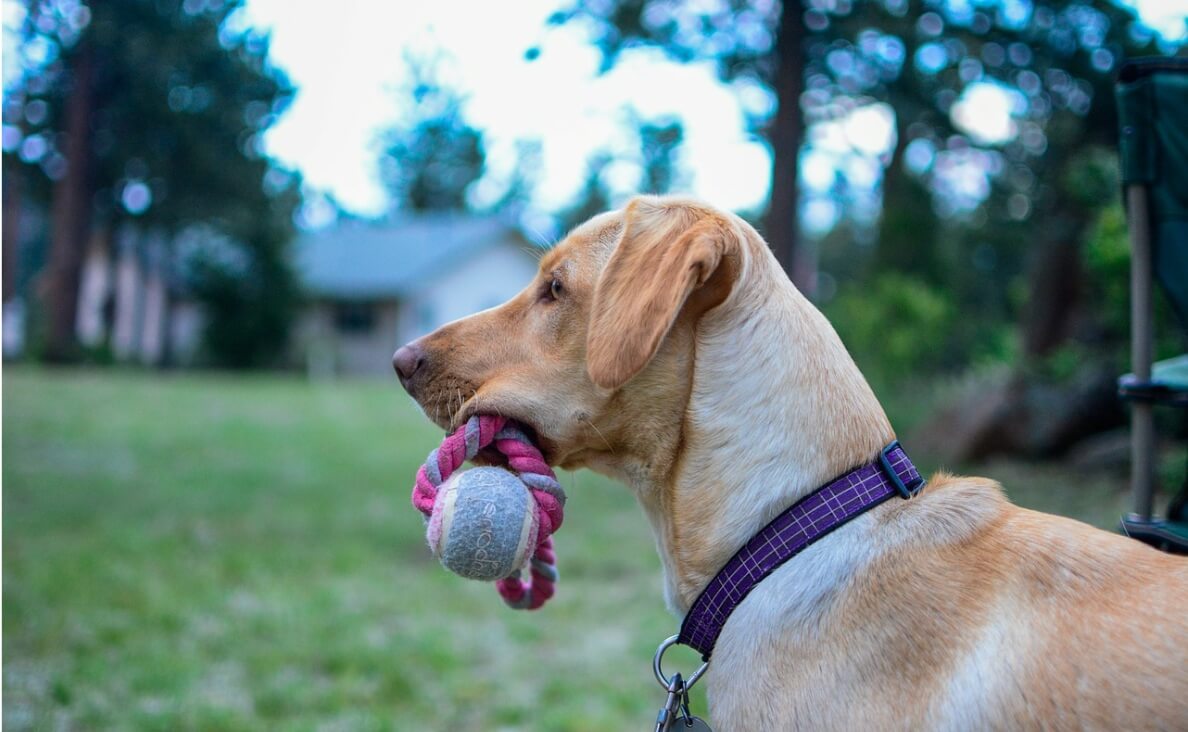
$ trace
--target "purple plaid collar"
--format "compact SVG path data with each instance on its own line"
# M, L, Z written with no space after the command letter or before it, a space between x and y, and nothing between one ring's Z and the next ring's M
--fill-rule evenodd
M925 482L900 445L896 440L883 449L876 461L848 472L805 497L779 515L753 537L727 562L696 599L683 621L677 642L694 648L708 661L721 631L730 615L752 589L778 567L830 532L877 505L894 496L910 498L920 490Z

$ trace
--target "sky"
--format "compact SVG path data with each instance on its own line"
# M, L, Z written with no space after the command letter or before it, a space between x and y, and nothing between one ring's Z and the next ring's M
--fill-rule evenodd
M675 64L654 51L630 51L610 73L598 75L599 54L578 24L550 27L545 20L561 4L556 0L519 0L515 2L339 0L331 13L322 3L285 0L248 0L239 21L272 32L272 59L299 87L294 103L265 138L266 151L286 165L301 170L311 188L330 192L347 209L362 215L380 214L387 205L376 175L377 135L397 117L397 95L404 77L406 51L425 54L444 49L443 79L466 94L465 117L486 134L489 167L496 179L512 170L517 139L537 139L544 147L536 204L545 210L563 206L576 196L585 178L587 158L601 148L631 154L637 147L630 126L622 124L625 107L633 107L643 117L674 115L683 119L686 138L678 160L686 172L685 190L733 211L761 208L770 182L770 157L766 146L745 134L743 102L758 110L774 102L763 90L753 89L741 96L718 80L710 64ZM816 132L822 137L821 158L804 160L806 186L829 185L836 160L830 149L856 148L878 154L890 141L890 117L887 109L865 108L831 129ZM991 140L1012 134L1008 98L996 89L979 88L957 108L973 131ZM1169 37L1183 36L1188 0L1136 0L1143 19ZM616 194L628 195L638 179L638 170L623 164L606 174ZM525 60L524 50L538 46L542 52L535 61ZM823 225L831 212L821 211L817 217ZM814 210L805 211L813 229Z
M622 123L625 107L632 106L643 118L678 114L685 122L685 142L681 153L693 191L730 209L754 208L764 200L769 180L769 157L763 144L747 138L739 96L717 81L710 66L667 63L657 53L633 53L609 74L597 75L600 56L578 26L548 27L545 20L558 6L557 0L518 0L509 4L439 0L431 3L343 1L329 14L320 3L295 3L284 0L249 0L243 21L272 31L272 58L299 87L295 102L265 138L266 150L285 164L300 168L311 186L332 191L342 205L360 214L379 214L386 204L375 174L376 136L397 114L397 94L404 76L404 49L427 54L439 47L447 52L442 76L466 95L465 117L487 135L488 163L496 176L512 169L517 139L537 139L542 143L543 171L537 202L543 209L562 206L575 196L584 180L588 157L602 147L627 152L638 148L631 129ZM612 169L606 175L621 188L636 185L638 170ZM540 57L530 63L523 55L529 47L540 47ZM772 104L765 94L759 93L754 104Z
M465 118L485 133L489 181L478 189L479 198L494 198L515 164L517 140L538 140L543 149L535 206L545 212L562 208L580 193L590 156L603 149L629 158L639 150L633 125L624 123L630 108L641 118L680 117L686 137L677 158L684 175L680 189L731 210L759 210L764 204L770 180L770 154L765 144L747 135L744 112L770 111L775 99L755 85L742 92L719 82L710 63L677 64L654 50L629 50L609 73L598 75L600 56L580 24L549 26L546 18L569 0L518 0L498 3L469 0L337 0L332 11L316 0L248 0L232 22L271 32L271 59L298 87L293 103L265 137L265 152L302 173L310 191L331 194L347 211L364 216L382 215L388 205L377 175L378 136L399 117L398 99L406 76L406 55L441 56L440 79L465 94ZM826 230L839 213L827 193L840 167L855 186L878 181L877 155L890 145L892 116L886 105L872 105L809 131L813 144L802 160L806 226L811 230ZM955 107L955 120L985 140L1002 140L1014 134L1009 95L996 86L973 85ZM1184 37L1188 0L1133 0L1144 20L1170 38ZM640 170L629 162L618 162L604 173L615 197L635 194ZM23 13L17 0L3 0L5 82L13 68L13 30ZM976 199L985 175L968 175L954 180ZM306 221L315 225L329 220L329 208L312 206ZM524 58L528 48L541 49L535 61Z

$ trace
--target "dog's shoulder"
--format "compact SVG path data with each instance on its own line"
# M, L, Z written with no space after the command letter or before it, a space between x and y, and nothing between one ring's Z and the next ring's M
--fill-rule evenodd
M1142 543L1119 534L1102 530L1072 519L1012 506L1006 519L995 533L993 544L1018 567L1022 586L1049 600L1078 599L1088 595L1100 600L1129 605L1138 601L1163 605L1170 596L1175 598L1174 604L1181 608L1188 599L1188 560L1156 550Z
M888 528L896 532L896 541L939 559L977 565L1017 587L1019 591L1052 600L1064 597L1143 595L1142 586L1172 589L1182 598L1188 585L1188 560L1166 554L1117 533L1106 531L1073 519L1023 508L1010 503L999 483L985 478L955 476L942 473L932 477L924 491L911 501L899 502L881 518Z
M885 530L895 532L895 539L902 542L997 553L1008 557L1025 558L1027 564L1060 574L1066 566L1074 565L1084 572L1116 579L1119 567L1126 566L1131 571L1161 571L1188 579L1188 562L1157 551L1121 535L1099 529L1074 519L1022 508L1011 503L998 482L989 479L938 473L930 478L924 490L910 501L891 502L892 508L880 516Z

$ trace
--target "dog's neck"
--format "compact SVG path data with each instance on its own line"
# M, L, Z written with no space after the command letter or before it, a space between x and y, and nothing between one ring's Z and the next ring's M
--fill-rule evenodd
M752 249L746 272L726 302L706 314L698 324L693 345L692 384L671 463L626 472L653 526L665 569L667 604L682 615L729 557L770 520L800 498L845 471L871 460L895 437L883 410L830 324L785 278L764 245L758 250Z

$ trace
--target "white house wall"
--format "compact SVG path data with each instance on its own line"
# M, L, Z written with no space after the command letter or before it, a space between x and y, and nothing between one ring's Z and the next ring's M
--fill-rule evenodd
M116 274L115 321L112 342L112 351L118 359L125 360L130 359L139 347L142 301L142 278L141 267L133 250L129 247L121 247L117 257Z
M481 253L458 263L455 267L443 272L405 300L402 305L397 329L392 342L393 346L405 343L427 333L444 324L502 303L526 287L535 275L537 267L537 259L516 242L489 248Z
M503 242L496 242L477 253L463 258L453 266L436 271L419 287L403 297L376 297L361 293L354 299L347 293L323 296L307 304L295 325L294 344L299 360L313 379L338 375L360 375L392 378L391 357L396 348L448 322L500 304L513 296L529 283L536 274L537 259L517 237ZM345 330L337 320L340 309L352 302L372 308L373 326L367 330Z
M336 356L337 369L339 373L382 376L392 376L391 358L395 347L390 334L395 331L398 320L398 308L394 302L383 301L375 304L374 311L375 325L368 333L337 333Z
M169 310L169 346L171 350L171 358L174 364L185 366L194 364L197 360L202 343L202 332L205 322L202 306L191 300L177 300L172 303Z
M105 305L113 287L111 258L102 234L97 234L88 248L83 265L77 306L76 331L79 341L84 346L93 347L102 343L106 336Z
M335 302L319 301L308 306L299 319L294 336L303 357L305 369L311 378L325 378L338 375L377 376L388 377L392 375L391 357L396 345L392 335L397 329L399 308L394 301L375 301L374 305L375 326L367 332L343 332L335 328Z

